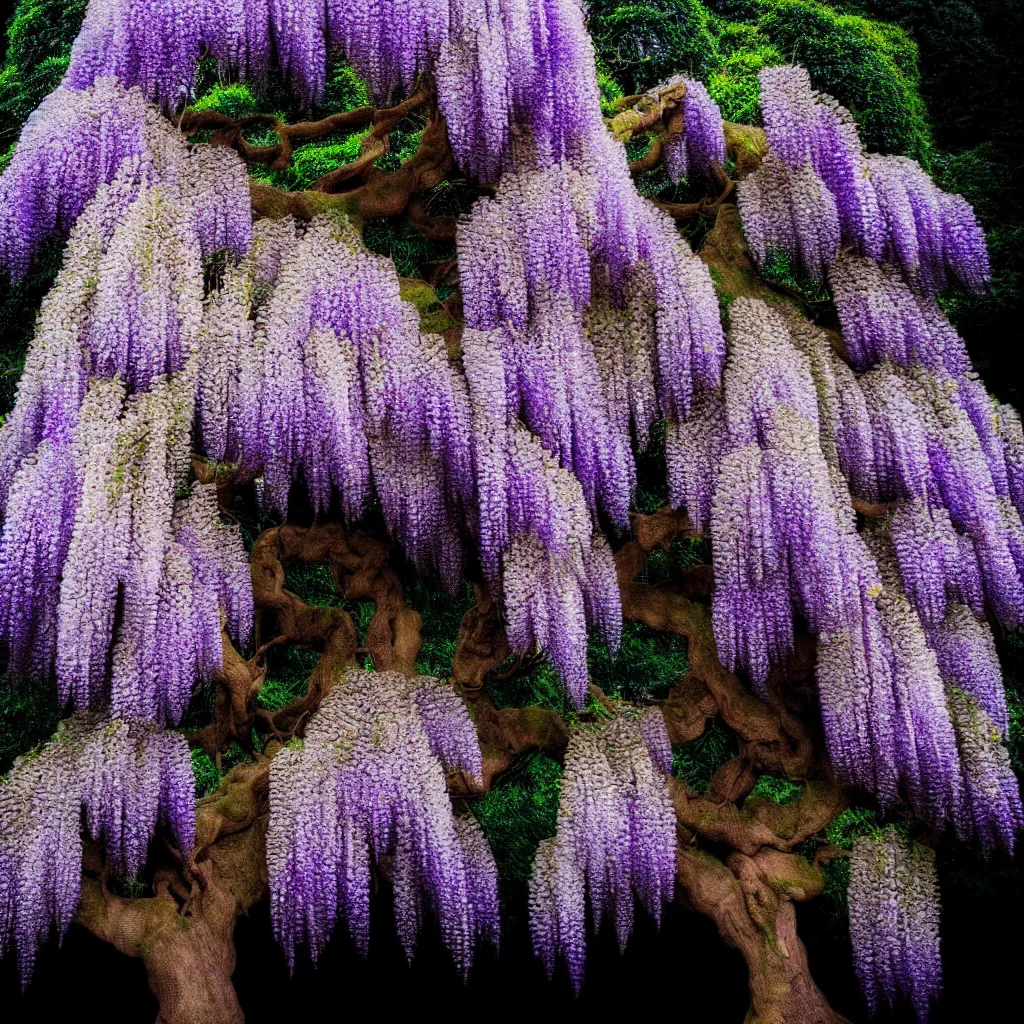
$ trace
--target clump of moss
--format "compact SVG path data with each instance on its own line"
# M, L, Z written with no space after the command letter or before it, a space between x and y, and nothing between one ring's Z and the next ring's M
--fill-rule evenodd
M537 847L542 840L555 834L562 773L559 763L542 752L536 751L519 756L485 796L468 801L481 826L494 854L503 889L510 883L525 883L530 877Z
M766 800L778 805L785 805L798 798L804 791L804 784L792 781L785 777L769 773L765 773L759 776L755 784L748 794L748 799L761 800Z
M60 721L60 711L54 686L45 683L25 688L12 686L7 677L0 678L0 777L8 771L17 757L52 736Z
M738 755L738 745L735 734L720 722L718 716L708 720L701 736L685 744L676 744L673 748L673 774L686 782L689 787L699 794L706 794L712 777L724 764Z

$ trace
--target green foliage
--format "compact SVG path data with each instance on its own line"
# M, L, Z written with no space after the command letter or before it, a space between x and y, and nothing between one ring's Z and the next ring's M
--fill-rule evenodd
M343 601L337 591L330 568L325 562L285 562L285 586L308 604L321 607L340 607Z
M536 849L540 841L555 834L562 772L559 763L542 752L536 751L519 756L485 796L469 801L472 811L480 823L494 854L503 887L509 883L525 883L530 878Z
M234 741L221 755L221 763L219 769L216 762L205 750L194 748L191 752L192 767L196 785L196 796L200 799L209 795L216 790L225 775L238 764L249 763L254 759Z
M7 140L16 135L24 121L44 97L58 85L67 68L71 47L84 15L88 0L21 0L7 24L7 45L5 58L0 74L0 139Z
M758 75L763 68L785 63L786 59L782 52L753 25L726 23L721 25L718 40L719 61L708 72L705 83L709 93L719 106L725 120L741 123L760 123L760 86Z
M419 277L421 268L427 263L455 258L455 243L434 241L415 231L403 217L365 222L363 230L363 238L368 250L394 260L399 275L409 277Z
M328 69L324 98L321 108L328 113L346 111L367 105L369 101L366 85L348 64L343 62L334 62Z
M589 27L600 56L620 85L629 94L638 93L675 74L685 73L701 78L715 62L716 46L707 9L697 0L646 0L640 3L620 3L615 0L591 0Z
M798 798L804 790L804 784L792 781L785 777L768 773L759 776L755 784L748 795L747 799L760 800L766 800L778 805L784 805Z
M952 292L943 297L942 303L948 315L967 342L975 366L987 384L1001 399L1021 408L1024 404L1024 393L1018 367L1019 353L1009 341L1019 331L1022 314L1021 299L1024 288L1024 200L1021 189L1022 170L1013 153L991 141L956 155L944 155L937 168L937 180L944 189L962 194L971 202L986 233L992 268L992 282L983 294Z
M6 676L0 676L0 777L8 771L17 757L52 736L60 722L60 712L54 687L43 685L26 688L12 686Z
M35 314L43 297L53 284L62 262L62 245L49 246L41 256L32 272L19 282L13 284L0 274L0 422L13 405L26 351L34 329Z
M694 740L687 743L673 745L673 774L686 782L688 786L699 794L705 795L714 773L727 762L738 755L738 745L735 734L724 725L717 716L707 720L704 732Z
M652 514L668 503L667 473L665 459L665 442L666 424L663 419L652 424L649 441L644 449L635 444L633 452L637 468L637 483L635 505L638 511L643 514Z
M591 680L609 696L642 703L651 696L663 696L666 690L680 681L689 669L685 639L675 634L655 631L640 623L624 622L623 627L621 650L613 656L604 643L594 640L588 646L588 662Z
M144 898L150 895L151 887L148 882L125 878L119 878L111 876L108 880L108 884L111 894L126 900Z
M1024 627L1002 635L999 653L1004 671L1004 682L1009 715L1008 745L1014 770L1020 777L1024 777Z
M416 666L421 673L439 678L450 678L457 637L462 617L473 604L474 598L471 585L465 583L460 593L454 598L448 595L442 587L425 583L416 578L406 586L407 602L422 616L421 649Z
M212 111L236 120L260 113L262 108L247 85L242 84L217 82L207 91L189 108L194 111Z
M831 296L824 280L805 278L797 274L787 253L782 250L772 250L765 265L761 270L762 277L785 290L802 300L812 314L824 312L831 305Z
M519 670L511 671L515 665L513 659L498 669L497 677L510 673L506 678L492 678L488 685L488 694L497 708L536 706L553 710L565 715L570 707L562 683L555 670L546 659L527 660Z
M931 144L927 115L921 96L916 43L899 27L850 15L838 14L834 9L806 0L771 0L764 4L764 13L759 22L759 31L792 60L807 67L815 87L831 94L850 109L858 123L864 143L871 150L908 155L926 161Z
M939 146L958 149L974 146L1008 127L1007 113L1020 106L1013 98L1012 78L1019 77L1019 49L1024 18L1024 7L1016 0L839 0L835 6L849 13L880 19L898 25L919 45L922 95L929 110Z
M853 112L868 148L927 159L931 143L927 114L921 97L916 44L902 28L839 10L812 0L662 0L631 4L605 0L591 4L590 26L601 61L627 93L642 91L675 74L686 73L702 79L728 120L757 124L760 118L758 73L762 68L792 61L806 66L816 87L833 95Z
M597 75L600 92L602 112L604 116L611 117L616 113L615 102L625 95L622 89L605 67L598 60L598 70Z

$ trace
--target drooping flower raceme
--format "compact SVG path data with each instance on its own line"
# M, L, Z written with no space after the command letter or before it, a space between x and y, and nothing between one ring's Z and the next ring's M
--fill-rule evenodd
M410 92L423 73L433 74L458 163L483 180L496 180L503 168L514 123L529 123L546 162L578 154L581 137L601 121L593 48L578 0L492 0L484 6L467 6L455 0L416 0L368 9L339 0L311 6L302 0L234 0L228 4L199 0L184 8L175 0L92 0L81 32L73 48L65 85L83 90L99 76L116 76L171 113L192 99L197 60L205 47L227 74L235 73L258 84L265 79L271 57L275 54L303 105L314 105L323 98L328 52L341 52L368 83L375 102L384 105Z
M858 475L877 481L877 493L864 496L871 500L899 500L919 503L932 511L927 518L923 511L901 513L896 549L909 574L920 580L922 571L933 571L933 582L927 585L937 601L939 591L938 572L942 571L948 594L980 611L984 601L997 619L1012 627L1024 617L1024 564L1019 513L1008 499L1001 499L990 461L963 398L963 387L945 373L916 365L909 373L884 362L859 379L872 422L873 470ZM898 541L915 514L914 532L919 535L936 530L947 539L932 540L931 562L913 566L914 549ZM956 558L939 556L937 544L958 549ZM910 589L915 598L924 599L924 592L915 580ZM934 618L922 604L924 616Z
M853 367L858 370L865 370L885 359L904 368L916 363L935 369L943 369L955 378L965 372L969 364L965 346L932 297L916 295L892 265L876 263L867 258L845 253L835 259L829 269L829 281L842 328L844 346Z
M301 943L316 961L339 918L344 919L359 950L368 946L372 861L391 863L397 932L408 957L413 956L424 905L431 907L459 970L467 974L477 938L498 941L497 873L487 844L473 818L456 818L446 789L445 771L459 769L479 778L481 759L468 711L453 694L441 694L438 679L352 671L340 678L309 723L302 746L284 748L272 761L270 779L271 814L267 840L272 922L292 967Z
M939 932L939 900L934 851L903 836L894 826L855 838L850 860L849 913L855 968L869 1007L873 1013L884 1004L892 1007L901 995L911 1002L920 1021L926 1021L932 1004L941 991L942 977Z
M176 491L188 468L193 389L186 374L126 401L118 381L97 380L91 388L75 443L81 459L81 495L62 572L56 636L57 681L62 700L93 708L109 697L116 714L177 722L198 681L209 681L221 665L221 608L237 643L246 643L251 625L251 587L244 550L237 532L220 526L213 484L197 488L189 498L175 505Z
M738 200L745 236L754 259L761 266L769 265L780 253L794 260L796 271L807 278L821 280L827 267L837 254L841 241L839 217L834 197L808 160L794 170L771 150L765 157L759 169L738 183Z
M725 347L707 271L657 211L643 205L635 210L630 229L637 252L628 268L620 266L624 226L608 219L602 191L608 185L594 166L557 165L539 170L529 166L530 152L520 158L526 167L505 174L494 199L481 199L459 231L459 263L468 327L489 332L502 354L507 391L504 401L513 416L521 409L524 422L582 483L589 503L625 525L632 487L629 424L613 406L621 372L644 389L630 405L639 430L645 434L656 408L649 394L652 382L662 412L684 419L694 385L717 386ZM626 306L629 331L603 331L617 320L612 312L583 316L592 301L603 307ZM633 198L617 197L615 217L623 217L622 204L639 202L631 185Z
M840 569L841 521L827 463L820 448L817 396L808 361L795 347L783 320L759 300L739 299L731 306L731 347L725 374L725 415L729 437L718 476L711 516L716 584L714 612L716 638L724 665L747 667L756 686L764 687L771 666L783 660L793 645L793 605L799 608L814 630L835 630L842 616L845 583Z
M159 822L168 826L182 852L188 854L194 843L194 782L188 745L183 735L163 731L150 723L109 718L81 711L63 723L54 738L41 749L19 758L0 786L0 956L11 943L16 947L21 982L28 984L39 947L52 929L62 938L78 907L81 875L83 808L91 837L102 842L115 872L135 877L145 863L147 849Z
M579 480L555 462L536 436L511 418L504 407L504 379L500 353L489 343L489 333L466 330L462 340L473 419L474 463L478 492L478 534L482 567L495 593L503 596L509 641L517 653L525 654L536 645L550 657L575 705L582 707L588 682L586 647L588 623L598 627L613 650L617 648L621 632L621 605L611 550L603 534L596 528Z
M1002 730L981 702L950 679L948 693L963 769L961 802L954 821L959 838L963 841L977 840L987 854L1000 847L1012 855L1016 845L1017 834L1024 828L1024 808L1021 801L1018 780L1013 768Z
M669 137L665 146L664 161L669 178L675 182L691 174L706 174L716 165L724 165L726 157L726 145L720 109L700 81L684 76L678 76L652 90L654 94L677 83L686 87L682 102L683 131Z
M954 282L974 291L981 291L990 277L990 264L984 234L970 205L962 196L943 192L916 162L905 157L870 154L868 163L873 189L877 197L884 229L884 258L900 267L906 279L918 292L933 293Z
M872 188L855 122L849 112L830 97L813 90L808 73L804 68L790 64L764 68L760 73L762 112L769 148L792 173L810 167L835 200L842 240L870 257L880 258L882 246L881 221L877 199ZM798 187L793 194L794 203L801 202L801 191Z
M636 900L659 922L663 903L672 897L675 872L675 820L666 782L648 751L641 722L620 715L598 731L584 728L573 735L566 752L556 837L542 841L537 851L530 887L530 924L535 952L552 977L560 959L565 963L577 994L583 983L588 904L594 929L607 918L613 918L620 948L624 948L632 931Z
M124 79L100 77L81 90L62 86L49 95L26 123L11 160L0 181L0 268L15 279L24 275L45 242L55 235L66 235L101 187L122 176L130 186L119 190L126 207L142 185L162 183L170 189L179 215L191 220L203 256L225 248L239 254L248 249L251 226L248 180L243 162L229 148L204 146L191 151L183 136L148 102L139 88L126 88Z
M760 170L739 183L738 198L746 237L755 260L764 267L778 250L787 254L806 277L819 278L841 243L858 255L898 265L907 283L917 292L931 294L955 282L978 291L991 276L984 235L969 204L963 197L942 192L916 162L907 158L864 153L852 115L831 98L812 89L807 71L799 66L768 67L760 72L762 113L770 150Z

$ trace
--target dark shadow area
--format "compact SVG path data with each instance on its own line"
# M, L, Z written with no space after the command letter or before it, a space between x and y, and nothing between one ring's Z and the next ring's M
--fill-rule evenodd
M394 931L389 898L375 900L370 955L362 959L342 929L316 969L302 960L290 979L284 957L272 938L266 903L262 903L236 927L237 965L235 983L248 1024L318 1020L364 1001L391 1019L443 1012L447 1018L479 1018L485 1015L520 1020L662 1018L668 1005L688 1021L741 1024L748 1006L746 971L740 956L723 945L710 921L673 905L667 909L661 930L641 915L626 954L620 956L613 936L608 930L590 943L586 983L578 1001L563 974L550 984L531 950L524 912L507 919L501 954L482 949L466 985L460 980L435 929L427 928L411 968L407 965ZM152 1024L157 1011L140 961L124 957L79 927L73 925L60 951L52 944L42 951L32 986L21 996L12 958L0 963L0 1007L8 1024L78 1019L97 1011L111 1024ZM1014 962L1019 958L1020 940L1016 925L1024 906L1021 894L1000 884L986 890L957 881L943 889L943 947L947 989L932 1018L932 1024L952 1024L969 1011L971 1020L994 1022L1011 1019ZM836 1010L856 1024L869 1021L853 975L849 942L823 919L822 901L799 907L801 930L808 947L812 974ZM876 1024L912 1024L913 1014L905 1011L877 1015Z

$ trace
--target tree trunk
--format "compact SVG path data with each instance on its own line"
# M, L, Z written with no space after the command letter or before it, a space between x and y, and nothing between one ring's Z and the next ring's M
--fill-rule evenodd
M750 857L733 853L726 864L706 852L686 847L677 852L677 875L693 908L713 919L723 940L742 954L748 966L751 1003L744 1024L849 1024L843 1017L835 1012L810 976L805 947L797 935L794 899L806 899L820 892L820 873L802 858L765 849Z
M244 1017L231 980L236 961L233 937L237 906L234 894L208 883L181 906L166 888L150 899L122 899L107 893L101 880L93 878L85 882L77 920L123 953L143 959L151 989L160 1004L156 1024L242 1024Z

